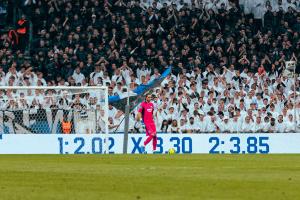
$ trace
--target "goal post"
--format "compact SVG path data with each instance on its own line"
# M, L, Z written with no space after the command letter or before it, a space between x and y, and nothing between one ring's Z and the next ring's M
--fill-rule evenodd
M108 125L108 88L103 86L16 86L0 86L0 134L103 134L104 142L104 152L108 152L108 136L109 132Z

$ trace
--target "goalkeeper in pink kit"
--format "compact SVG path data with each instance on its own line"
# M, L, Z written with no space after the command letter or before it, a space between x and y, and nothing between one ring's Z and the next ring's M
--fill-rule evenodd
M146 153L145 150L145 146L152 141L153 153L156 153L157 140L157 136L155 123L153 117L154 109L154 105L151 101L151 96L149 93L146 97L145 101L141 103L140 107L138 110L137 120L140 121L141 117L145 125L146 131L146 135L147 137L145 141L144 140L144 145L141 147L142 151L142 153Z

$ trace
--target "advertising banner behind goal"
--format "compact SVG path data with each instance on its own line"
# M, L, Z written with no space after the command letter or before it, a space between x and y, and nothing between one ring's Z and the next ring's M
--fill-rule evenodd
M168 153L169 149L173 148L176 153L185 154L201 153L204 154L262 154L285 153L300 153L300 133L257 134L242 134L159 134L157 149L160 154L164 154ZM72 134L68 135L62 134L25 134L21 135L13 134L2 134L0 137L0 154L101 154L106 153L115 154L119 154L123 153L123 134L112 134L107 138L102 134ZM128 154L137 154L141 152L141 146L145 138L143 134L129 134ZM106 152L104 142L107 141L108 151ZM151 152L150 148L145 150Z

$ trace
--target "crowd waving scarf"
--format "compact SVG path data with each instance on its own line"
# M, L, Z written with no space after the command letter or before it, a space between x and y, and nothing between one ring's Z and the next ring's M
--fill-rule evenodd
M162 82L171 72L171 67L170 65L161 75L161 76L150 81L146 84L142 84L140 85L132 91L129 92L130 111L132 111L137 105L143 101L144 97L145 94L151 90L159 86ZM124 95L120 95L110 96L109 99L109 103L117 109L122 111L125 112L125 107L127 103L128 93L127 95L127 91Z

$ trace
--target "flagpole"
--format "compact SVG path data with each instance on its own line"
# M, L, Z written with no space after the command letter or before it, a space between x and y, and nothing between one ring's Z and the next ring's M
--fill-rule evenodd
M123 149L123 154L127 154L128 144L128 138L129 122L130 109L129 92L129 88L127 85L127 104L125 108L125 119L124 132Z

